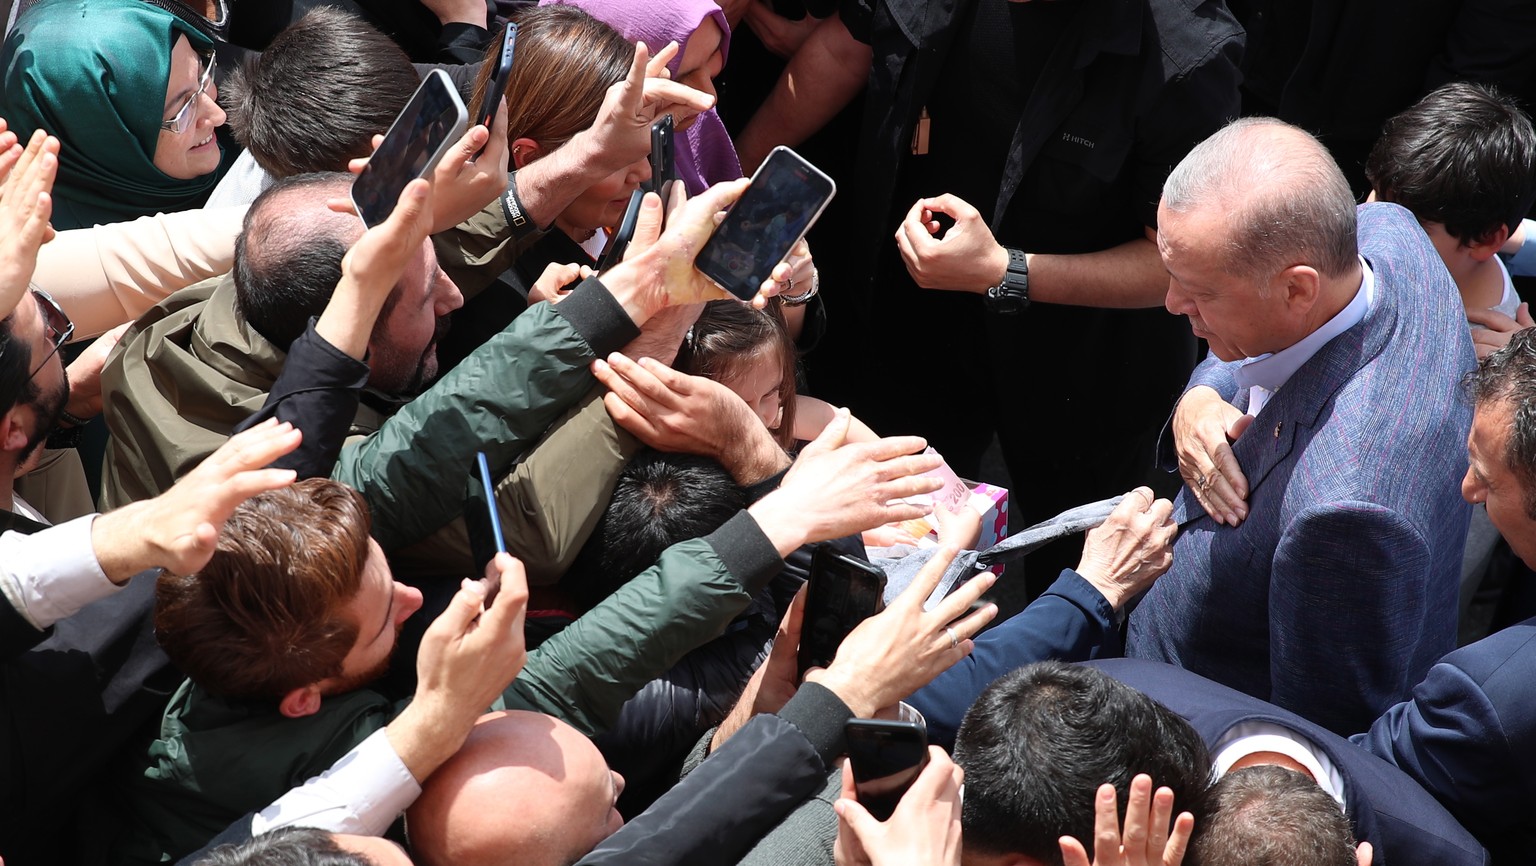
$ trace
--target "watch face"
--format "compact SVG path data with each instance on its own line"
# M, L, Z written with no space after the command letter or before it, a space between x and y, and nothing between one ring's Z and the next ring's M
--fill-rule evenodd
M1012 290L1004 286L995 286L989 288L986 295L987 306L993 311L1003 314L1016 314L1024 310L1028 302L1021 297Z

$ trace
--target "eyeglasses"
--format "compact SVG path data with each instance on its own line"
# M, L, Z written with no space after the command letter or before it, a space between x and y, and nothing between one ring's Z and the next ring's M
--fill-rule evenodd
M51 344L51 348L29 375L28 380L33 379L46 363L68 342L74 331L74 326L68 316L51 296L41 289L34 288L30 291L37 300L45 324L45 337Z
M197 119L196 107L211 81L214 64L214 53L203 53L203 68L197 89L180 108L171 120L164 121L159 127L178 135L187 130Z

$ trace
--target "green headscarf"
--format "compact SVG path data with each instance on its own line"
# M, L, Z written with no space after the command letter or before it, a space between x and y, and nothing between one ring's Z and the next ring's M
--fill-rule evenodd
M24 142L39 127L61 139L60 167L54 193L53 225L60 230L201 206L229 164L233 150L218 142L224 157L217 171L191 180L172 179L153 165L170 71L171 54L177 35L184 35L199 52L213 48L210 39L191 24L142 0L41 0L19 17L0 54L4 88L0 92L0 114Z

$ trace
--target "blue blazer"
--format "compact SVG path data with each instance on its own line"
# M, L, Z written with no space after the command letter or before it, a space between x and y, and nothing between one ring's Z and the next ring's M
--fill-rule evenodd
M1493 852L1495 863L1530 864L1536 850L1536 684L1536 618L1507 628L1444 657L1414 689L1410 699L1391 708L1354 741L1417 780Z
M1232 448L1250 484L1249 517L1235 529L1215 523L1185 488L1176 499L1174 518L1181 527L1170 571L1157 581L1130 618L1126 655L1175 664L1300 714L1340 734L1354 733L1404 696L1438 658L1455 647L1458 581L1470 507L1459 496L1472 409L1460 395L1460 379L1476 364L1460 298L1441 260L1411 213L1395 205L1373 204L1359 208L1360 251L1375 275L1375 300L1363 320L1322 347L1268 402ZM1240 408L1247 405L1232 376L1237 366L1211 357L1196 369L1190 386L1209 384Z
M1369 841L1375 850L1373 866L1485 866L1490 862L1486 850L1439 803L1406 774L1340 737L1289 712L1170 665L1131 659L1115 659L1088 663L1145 694L1187 719L1211 748L1232 728L1244 722L1261 721L1285 726L1311 741L1331 762L1342 778L1348 813L1358 841Z

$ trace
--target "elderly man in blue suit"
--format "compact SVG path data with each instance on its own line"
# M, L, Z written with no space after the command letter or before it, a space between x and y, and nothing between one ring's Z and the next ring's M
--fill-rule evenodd
M1234 433L1231 453L1248 481L1246 511L1209 514L1188 488L1180 493L1173 514L1181 529L1171 568L1130 616L1126 655L1176 664L1297 713L1343 735L1359 730L1404 695L1454 643L1458 579L1469 511L1458 492L1471 409L1459 398L1459 380L1475 363L1456 286L1410 212L1387 204L1355 207L1349 187L1327 151L1307 133L1278 121L1260 118L1235 122L1195 148L1168 178L1159 210L1159 245L1171 277L1166 304L1211 345L1211 356L1196 369L1175 419L1175 434L1191 427ZM1209 467L1195 487L1217 483Z

